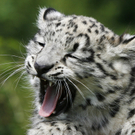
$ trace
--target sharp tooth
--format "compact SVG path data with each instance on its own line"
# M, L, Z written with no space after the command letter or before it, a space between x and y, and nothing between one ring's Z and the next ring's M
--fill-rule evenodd
M52 113L55 114L57 112L55 111Z
M52 86L52 82L49 82L49 86Z
M44 80L45 82L47 81L43 78L40 79Z

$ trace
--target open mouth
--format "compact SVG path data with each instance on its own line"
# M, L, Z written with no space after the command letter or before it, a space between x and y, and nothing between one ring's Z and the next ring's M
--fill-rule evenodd
M42 104L39 113L39 115L45 117L56 116L62 113L62 112L66 112L71 106L73 102L75 97L76 91L75 87L67 80L65 81L57 81L57 83L53 83L49 81L40 79L40 103Z

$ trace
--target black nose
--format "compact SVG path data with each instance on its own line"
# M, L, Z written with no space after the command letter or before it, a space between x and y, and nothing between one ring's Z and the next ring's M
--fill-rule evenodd
M43 75L41 74L46 73L54 66L52 65L39 65L39 64L35 62L34 66L38 74L39 75Z

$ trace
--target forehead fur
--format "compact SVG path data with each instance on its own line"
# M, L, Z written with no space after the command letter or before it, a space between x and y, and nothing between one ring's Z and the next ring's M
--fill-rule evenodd
M124 57L130 59L132 64L135 65L134 54L134 40L135 36L133 35L125 34L121 36L119 36L115 34L110 30L109 29L104 27L101 23L98 22L94 19L90 17L79 16L75 16L78 19L73 20L74 18L75 17L73 15L65 17L65 15L59 12L54 9L50 8L41 8L39 12L39 14L37 24L39 29L44 31L44 30L49 32L50 34L46 35L46 38L50 39L46 41L51 42L55 40L49 40L53 38L54 39L61 37L60 40L63 43L61 44L65 44L65 41L69 41L69 39L72 39L73 35L74 35L73 41L75 42L75 40L84 39L80 41L83 41L82 45L84 45L85 44L87 39L89 38L90 42L90 46L88 47L92 47L95 51L96 52L104 52L105 53L101 53L102 57L107 60L109 61L113 59L122 58ZM62 19L61 22L56 24L56 27L49 26L48 24L50 24L54 23L55 19L57 21L61 20L59 19ZM71 29L69 29L73 24L74 26L74 27L78 29L78 31L74 31L71 27ZM99 44L102 49L101 51L100 50L96 50L98 49L97 45ZM70 37L70 35L66 35L65 33L70 33L73 32L72 36ZM52 33L56 32L55 34L55 38L54 36L50 36L51 34L52 31ZM61 26L64 29L60 29ZM77 35L81 35L79 37L79 39ZM81 42L79 42L79 45L81 45ZM70 44L71 47L71 42L69 42ZM107 57L105 56L108 55ZM59 29L59 33L58 31ZM64 37L63 35L64 33Z

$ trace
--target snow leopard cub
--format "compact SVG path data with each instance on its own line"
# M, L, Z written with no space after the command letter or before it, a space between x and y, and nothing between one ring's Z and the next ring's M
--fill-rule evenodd
M124 34L120 36L115 34L101 23L90 17L71 15L67 16L51 8L42 8L40 11L37 23L39 30L31 40L27 46L27 57L25 61L25 66L27 71L30 75L30 81L35 89L35 110L33 114L32 124L27 133L29 135L126 135L135 134L135 59L135 35Z

